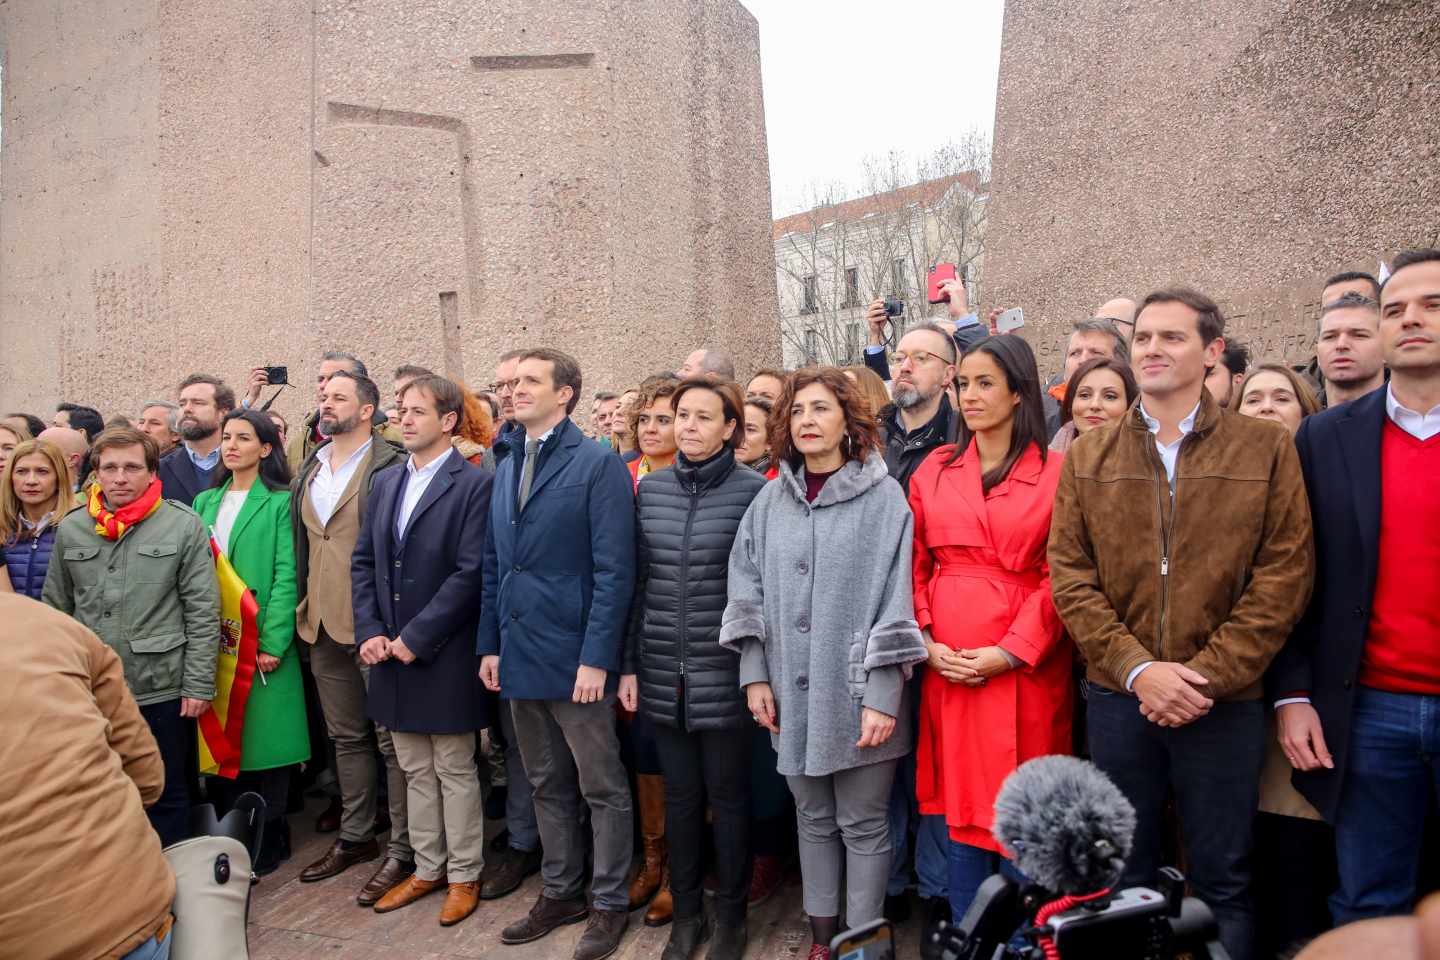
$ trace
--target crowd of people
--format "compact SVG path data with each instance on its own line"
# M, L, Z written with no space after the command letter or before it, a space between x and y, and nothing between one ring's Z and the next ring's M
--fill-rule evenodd
M20 413L0 420L0 613L13 642L0 702L5 739L6 768L24 787L0 798L0 893L55 908L0 915L5 941L28 955L164 957L171 916L160 848L188 836L190 805L260 793L270 820L254 871L263 877L292 855L289 823L306 788L333 794L316 827L337 837L299 880L324 881L367 863L354 900L382 914L443 892L438 923L451 926L540 872L541 894L500 935L512 945L585 921L576 960L610 957L637 909L647 925L672 924L664 960L738 960L747 949L746 911L776 891L793 837L816 960L843 927L908 914L915 886L926 935L966 911L986 877L1015 870L991 830L1000 783L1028 758L1057 753L1087 756L1131 799L1139 822L1119 886L1151 883L1162 864L1181 862L1233 958L1281 955L1333 925L1412 909L1440 776L1440 498L1440 250L1401 253L1383 278L1344 272L1325 284L1312 365L1251 360L1210 297L1182 286L1110 301L1073 326L1060 375L1043 384L1031 346L972 313L962 283L946 283L949 317L888 335L883 301L873 303L864 365L755 371L742 388L729 357L703 347L633 388L585 393L577 359L548 347L501 354L492 384L475 391L413 364L394 371L392 404L355 354L326 352L316 370L316 409L294 428L261 403L268 369L252 370L241 397L216 375L194 374L129 418L66 402L48 420ZM253 597L258 642L236 776L201 775L195 753L217 693L222 558ZM30 873L61 829L72 868ZM105 866L143 881L97 891L74 874L106 875ZM69 744L35 715L71 717Z

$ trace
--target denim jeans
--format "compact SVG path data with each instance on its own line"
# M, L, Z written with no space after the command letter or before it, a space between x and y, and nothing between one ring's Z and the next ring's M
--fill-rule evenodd
M169 960L173 939L173 928L165 932L164 940L157 940L154 936L148 939L120 959L123 960Z
M953 921L958 924L974 900L980 886L993 874L1002 873L1018 884L1024 884L1024 878L1008 859L994 852L956 841L947 839L945 848L947 856L949 897Z
M1413 909L1426 815L1433 791L1440 792L1440 696L1393 693L1362 687L1355 694L1348 759L1336 819L1336 846L1340 884L1329 905L1336 925L1367 918L1408 913Z
M1150 722L1140 714L1138 698L1089 684L1087 717L1093 762L1112 779L1136 808L1137 823L1132 850L1122 880L1123 886L1153 885L1161 864L1163 817L1167 795L1173 790L1189 863L1189 880L1197 896L1215 912L1222 943L1233 960L1249 960L1255 956L1255 916L1250 886L1253 831L1264 752L1264 708L1261 700L1216 702L1210 713L1179 728L1164 728Z
M949 885L947 857L948 831L943 815L920 815L916 801L916 756L913 751L900 760L889 803L889 825L892 847L892 865L886 895L899 897L909 885L909 825L915 823L914 863L920 897L946 899Z

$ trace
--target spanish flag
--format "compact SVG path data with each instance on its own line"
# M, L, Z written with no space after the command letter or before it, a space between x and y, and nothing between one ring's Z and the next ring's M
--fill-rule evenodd
M258 605L255 598L212 538L210 543L215 562L221 600L221 638L216 673L216 694L210 709L199 717L199 760L201 773L234 779L239 773L244 715L256 671L258 652Z

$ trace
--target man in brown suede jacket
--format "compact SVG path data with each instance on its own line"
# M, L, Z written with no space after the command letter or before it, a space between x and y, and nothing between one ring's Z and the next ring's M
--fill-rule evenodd
M1249 894L1252 829L1263 757L1264 717L1260 678L1305 608L1315 574L1310 513L1295 447L1283 427L1223 411L1204 388L1206 374L1224 351L1224 320L1215 302L1196 291L1180 288L1153 293L1141 304L1131 351L1141 397L1123 419L1080 438L1067 455L1053 513L1049 558L1055 605L1088 662L1088 720L1092 757L1134 803L1139 820L1123 884L1152 883L1161 862L1163 805L1172 788L1184 832L1194 891L1215 910L1223 944L1236 960L1254 957L1254 916Z

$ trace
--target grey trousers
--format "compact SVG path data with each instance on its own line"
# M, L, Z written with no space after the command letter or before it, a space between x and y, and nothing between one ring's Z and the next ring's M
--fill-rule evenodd
M627 912L629 905L627 878L632 856L633 832L631 796L615 729L615 694L591 704L576 704L569 701L511 700L509 704L526 771L531 783L543 854L541 870L544 896L562 901L583 894L586 841L582 828L582 803L590 808L594 858L591 898L596 909Z
M435 735L393 731L391 735L406 778L410 840L414 849L417 877L432 881L445 877L449 883L465 883L478 881L483 864L484 834L483 805L475 759L475 733Z
M336 643L323 629L311 650L311 665L328 733L335 746L336 768L342 798L341 839L359 843L371 839L377 804L376 766L370 734L372 725L367 715L368 666L359 661L352 646ZM389 730L374 724L375 734L385 760L391 830L387 856L409 862L414 858L408 831L405 777L397 759Z
M888 817L888 802L898 760L889 760L817 777L794 775L786 777L796 804L804 909L812 917L839 917L842 876L846 890L846 925L851 928L882 918L892 850Z
M506 804L506 824L511 849L523 852L532 852L539 849L541 841L536 816L532 785L524 766L511 710L503 702L499 711L501 729L506 742L504 753L507 785Z

